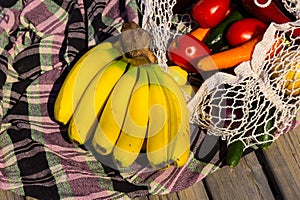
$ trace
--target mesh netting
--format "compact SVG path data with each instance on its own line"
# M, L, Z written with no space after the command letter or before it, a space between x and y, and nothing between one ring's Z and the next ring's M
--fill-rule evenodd
M241 140L244 144L246 148L264 143L274 141L281 134L285 132L291 127L298 111L300 100L300 38L297 34L300 27L300 21L280 25L276 24L271 24L264 35L263 39L255 48L251 61L243 63L235 68L236 75L232 75L220 72L214 75L204 82L195 96L189 103L189 109L193 112L191 121L207 129L209 133L219 136L227 140L229 144L236 140Z
M215 74L203 83L193 98L187 98L189 108L191 112L191 123L197 124L201 127L207 129L209 134L220 136L229 143L239 140L243 142L246 148L264 143L273 141L281 134L285 132L292 127L293 120L296 116L299 108L300 88L300 57L299 52L300 34L300 21L290 22L281 25L273 23L269 26L261 42L257 44L251 61L243 63L235 68L236 75L232 75L220 72ZM173 14L172 10L177 0L142 0L139 2L143 18L142 27L153 35L152 48L158 60L158 64L167 70L167 63L166 50L170 41L180 34L191 31L190 24L180 18L180 16ZM282 0L283 6L299 20L300 15L300 2L293 0Z
M140 0L139 3L141 12L143 16L142 21L142 28L149 32L153 38L152 44L150 48L154 53L158 60L158 64L162 67L164 67L167 72L167 64L168 60L166 56L166 51L170 41L180 34L188 32L191 30L189 21L187 15L183 15L173 14L173 8L176 4L176 0Z
M300 17L300 1L298 0L282 0L284 6L286 10L293 14L298 20Z

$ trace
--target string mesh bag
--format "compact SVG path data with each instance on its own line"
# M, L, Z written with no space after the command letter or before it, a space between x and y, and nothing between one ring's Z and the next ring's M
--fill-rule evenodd
M282 0L282 2L284 6L285 9L292 14L298 19L300 19L300 1L298 0Z
M142 28L150 33L153 39L150 48L154 53L157 58L158 64L168 73L168 67L167 63L168 61L166 52L168 46L173 39L178 36L185 33L191 31L191 19L188 14L173 14L173 8L176 4L176 0L138 0L138 4L140 5L140 12L142 15Z
M226 140L228 145L233 142L239 140L243 142L245 147L244 149L269 144L293 127L293 123L297 115L299 109L300 99L300 28L300 21L281 24L277 24L273 23L269 26L262 39L255 47L251 60L243 63L236 67L233 74L219 72L204 81L197 93L187 105L192 112L191 122L196 124L208 130L208 134L219 136Z

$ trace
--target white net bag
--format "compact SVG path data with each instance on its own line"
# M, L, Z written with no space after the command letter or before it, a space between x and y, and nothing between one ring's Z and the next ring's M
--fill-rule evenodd
M291 13L298 19L300 18L300 1L298 0L282 0L282 2L286 10Z
M235 68L235 75L219 72L208 79L203 83L195 96L188 104L189 108L192 112L191 122L198 124L208 130L208 134L213 134L219 136L227 140L229 144L234 141L239 140L244 143L245 148L266 144L272 142L281 134L287 131L292 125L293 121L296 117L299 108L300 100L300 38L299 34L300 26L300 21L299 21L279 25L272 23L268 28L261 42L256 45L251 61L242 63Z
M257 44L251 61L243 63L235 69L236 76L220 72L211 77L202 84L196 95L192 98L187 98L189 108L191 112L191 123L197 124L201 127L207 129L209 134L220 136L229 143L239 140L243 142L245 147L255 146L268 143L273 141L281 134L285 132L292 126L293 120L296 116L299 108L300 88L300 69L298 69L298 63L300 63L299 48L300 38L295 34L300 32L300 21L278 25L273 23L269 26L261 42ZM153 37L151 48L158 60L158 64L167 70L167 62L166 51L169 44L176 36L191 31L190 23L181 20L179 15L174 15L172 10L177 0L140 0L139 3L142 16L142 28L150 33ZM291 0L282 0L283 4L288 11L299 18L299 2Z
M176 4L176 0L140 0L139 3L140 7L140 11L142 14L142 28L147 31L152 35L153 40L150 48L154 53L157 58L158 64L162 67L167 71L167 64L168 60L166 54L167 48L171 40L172 40L177 36L184 33L189 32L191 29L190 24L192 23L188 20L189 16L187 15L181 15L173 13L173 8Z

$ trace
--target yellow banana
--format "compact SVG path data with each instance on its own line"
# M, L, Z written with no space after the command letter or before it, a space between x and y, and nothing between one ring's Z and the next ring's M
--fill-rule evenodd
M188 75L187 71L178 66L174 65L175 66L169 66L168 69L168 74L172 76L171 77L175 79L176 82L180 85L184 85L186 84L188 79Z
M185 148L185 151L183 148L179 151L178 149L177 152L181 153L179 154L174 154L173 158L174 160L174 164L176 167L180 167L184 166L187 162L189 158L190 154L190 147L189 149L190 144L189 143L188 147ZM181 145L181 143L179 141L180 139L179 137L177 142L180 144L177 145ZM185 139L188 137L184 136ZM186 140L185 142L187 143ZM182 153L183 150L184 152Z
M141 150L146 136L149 114L148 115L149 95L149 88L147 71L147 67L140 66L142 67L137 67L139 72L138 75L138 79L135 85L131 95L127 111L122 129L113 151L113 158L116 164L119 168L131 166L137 158Z
M119 80L116 84L100 116L99 122L94 133L91 143L94 148L99 154L104 155L110 154L118 138L121 131L127 110L131 94L137 79L138 71L137 67L133 67L128 70Z
M191 98L195 96L197 89L197 88L191 85L187 84L185 85L180 85L180 87L182 91L185 95L187 95L188 98Z
M158 169L161 168L165 168L169 166L168 150L169 134L170 126L169 121L170 117L168 111L168 105L167 100L165 96L163 87L159 82L158 78L153 70L153 66L151 66L148 71L150 88L149 86L150 93L149 100L149 119L148 132L146 144L146 149L147 157L150 163L153 167Z
M55 119L63 124L67 124L69 121L81 97L87 86L97 72L122 55L116 48L114 48L112 43L104 42L99 44L87 52L73 67L67 76L60 90L54 105L54 115Z
M190 128L189 124L188 111L187 112L185 101L179 99L177 94L173 91L168 91L168 94L166 94L168 97L168 102L170 102L169 109L171 117L172 115L170 122L173 126L172 125L173 130L171 130L172 134L171 133L172 137L170 137L169 146L170 159L172 160L177 167L179 167L186 163L187 160L189 156L190 150Z
M170 129L169 131L168 152L168 156L173 163L178 167L182 166L187 162L190 152L190 132L189 115L187 105L183 94L180 87L172 77L166 73L162 72L158 67L154 67L156 74L160 81L160 83L163 87L165 94L167 98L168 106L168 112L170 117L169 122Z
M69 125L68 130L68 134L70 139L74 142L80 145L84 144L92 132L94 131L97 124L99 115L105 104L112 90L116 83L124 73L126 69L127 65L123 60L118 60L107 66L98 72L87 87L80 100L74 112Z

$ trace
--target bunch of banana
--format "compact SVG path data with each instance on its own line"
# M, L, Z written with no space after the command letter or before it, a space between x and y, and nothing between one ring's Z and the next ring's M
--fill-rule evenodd
M90 145L96 153L105 156L110 154L117 167L123 168L131 166L136 160L144 147L150 164L156 168L163 168L173 165L180 167L186 163L190 154L190 132L188 111L185 98L179 85L169 74L165 72L156 64L150 64L137 66L129 62L115 45L109 42L105 42L96 46L87 52L74 66L67 76L60 90L54 106L54 116L57 121L68 126L68 135L71 141L79 145Z

